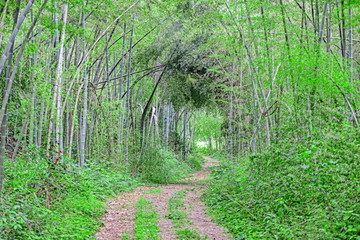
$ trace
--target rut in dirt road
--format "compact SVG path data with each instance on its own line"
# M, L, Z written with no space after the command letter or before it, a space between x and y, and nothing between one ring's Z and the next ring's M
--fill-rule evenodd
M117 198L108 203L108 208L107 212L103 217L104 225L100 231L96 235L96 239L101 240L130 239L162 239L166 240L177 239L217 239L221 240L232 239L226 232L224 228L216 225L206 213L204 204L200 201L200 197L207 188L205 181L208 177L209 173L209 167L214 166L218 164L217 160L203 156L206 161L201 170L196 172L194 176L184 179L183 184L163 184L157 187L152 187L146 186L136 188L132 193L123 193ZM137 204L141 198L152 203L151 211L157 212L158 220L156 226L150 226L151 229L158 228L157 234L147 238L137 235L135 236ZM146 232L151 230L145 229Z

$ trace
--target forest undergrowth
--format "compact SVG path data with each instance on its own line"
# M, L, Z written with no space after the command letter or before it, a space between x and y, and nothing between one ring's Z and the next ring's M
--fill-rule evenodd
M214 217L239 239L359 239L360 233L360 187L359 144L359 134L349 126L344 126L336 130L318 129L311 137L295 143L294 139L286 138L272 146L262 153L239 158L232 161L226 160L222 166L213 170L212 177L213 181L206 194L205 199ZM223 160L229 158L222 156ZM235 160L238 164L232 164Z
M115 165L92 160L83 169L68 159L64 159L60 166L49 168L48 164L40 159L25 155L21 156L16 162L7 164L6 171L8 178L4 185L5 193L0 202L0 239L91 239L102 225L101 216L105 213L107 200L115 197L122 192L131 191L137 186L149 184L174 182L199 168L193 166L201 166L200 158L197 154L190 155L185 163L176 155L153 149L146 152L145 157L140 161L135 159L129 163L129 168L137 163L140 168L139 174L132 175L124 163L121 168ZM156 160L156 164L150 164L151 160ZM151 153L152 158L148 156Z
M105 211L105 207L104 203L107 198L116 196L119 192L129 191L139 184L137 180L128 174L123 170L113 169L97 163L89 163L85 168L81 169L75 164L69 165L67 170L62 168L50 169L48 164L42 164L43 161L22 159L7 167L7 174L9 178L5 185L5 194L1 200L0 214L2 218L0 222L0 239L84 239L92 235L96 232L100 225L99 219Z

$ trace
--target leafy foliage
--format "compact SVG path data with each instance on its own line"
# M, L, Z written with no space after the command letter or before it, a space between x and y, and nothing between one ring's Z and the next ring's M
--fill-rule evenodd
M138 170L144 180L150 181L156 183L175 183L179 180L187 176L192 170L190 166L183 162L179 160L179 157L175 154L171 152L167 152L162 149L152 148L148 148L145 153L143 157L139 160L137 164Z
M266 238L285 239L357 239L360 230L359 177L359 134L350 130L345 126L341 129L327 129L328 133L324 135L319 132L305 143L295 145L284 142L272 147L264 153L242 158L238 164L234 166L231 161L214 171L214 181L206 195L206 201L214 212L217 219L240 239L262 239Z
M205 34L198 34L186 42L180 41L176 42L172 48L172 53L166 64L168 68L170 78L167 82L167 88L171 90L168 94L170 94L170 98L175 107L180 107L185 104L189 104L196 108L200 108L204 106L209 105L213 97L215 85L213 74L207 70L214 64L208 56L208 52L202 48L206 43L209 37Z
M130 190L138 183L132 178L127 174L118 170L108 168L97 163L89 163L84 169L80 169L75 165L71 164L66 166L65 168L59 167L54 170L49 169L49 167L44 161L40 161L35 164L31 161L19 159L12 164L8 164L7 169L8 180L5 185L5 194L1 200L0 217L0 239L85 239L94 235L100 226L100 218L105 210L104 200L114 196L120 192Z

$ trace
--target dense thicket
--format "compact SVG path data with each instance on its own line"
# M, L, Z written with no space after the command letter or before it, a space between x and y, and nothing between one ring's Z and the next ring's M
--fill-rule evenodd
M359 119L359 23L359 3L351 0L290 0L218 1L198 0L176 1L153 1L23 0L1 0L0 49L1 108L0 185L3 207L0 232L16 237L31 229L33 236L57 232L45 224L45 214L33 223L35 214L29 201L37 201L41 214L47 209L59 211L55 204L67 199L63 193L83 184L81 176L99 185L100 168L110 170L104 179L127 179L130 175L157 182L172 182L199 166L199 162L192 154L196 141L205 139L218 150L226 151L232 164L242 169L239 156L255 154L246 171L249 176L247 184L261 184L255 188L268 187L268 178L277 176L282 180L302 174L297 185L308 186L308 175L318 175L320 167L332 160L336 169L344 168L352 177L357 174L356 150L358 146ZM327 208L360 214L355 198L338 207L328 201ZM10 210L18 205L23 214L21 230L15 230L9 222L19 222ZM356 229L344 235L335 235L352 227L330 225L331 237L355 236ZM324 175L329 187L335 178L344 179L342 173L328 171ZM277 194L254 196L257 201L280 202ZM335 161L333 156L324 156L332 146L334 151L349 156L342 161ZM327 209L321 219L333 222L338 215ZM351 147L345 154L342 149L348 135ZM359 193L355 180L348 185L351 192ZM310 150L319 158L310 154L304 159L296 156ZM285 189L274 183L272 191L284 193ZM247 185L235 185L239 194L243 194ZM275 149L289 157L277 157ZM230 177L223 181L227 184L235 179ZM312 202L324 208L320 200ZM273 238L273 228L267 236ZM346 221L353 219L357 215L351 215ZM248 232L246 237L251 237L254 232ZM299 201L303 205L310 199ZM231 204L231 197L224 202ZM23 182L20 176L28 176ZM83 211L91 217L91 211ZM305 173L296 172L304 168ZM271 206L267 211L273 214ZM328 199L336 199L334 194ZM300 192L304 195L305 187ZM240 231L245 228L245 221Z

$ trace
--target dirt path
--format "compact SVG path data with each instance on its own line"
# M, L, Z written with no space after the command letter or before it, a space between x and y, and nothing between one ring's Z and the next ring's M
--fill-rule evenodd
M169 208L168 201L177 193L182 191L186 193L183 198L183 203L187 217L187 222L186 227L194 231L204 239L213 239L220 240L233 239L225 233L225 229L215 224L205 212L205 207L199 198L206 189L206 180L209 174L209 167L214 166L218 164L217 160L203 156L206 161L201 170L196 172L192 177L185 179L183 184L164 184L157 187L152 187L146 186L136 188L133 192L121 194L118 198L114 199L108 203L108 208L107 212L103 217L104 225L100 231L96 235L96 239L101 240L115 240L122 239L126 234L130 239L134 239L134 233L136 205L140 198L144 198L153 202L153 207L159 217L158 223L160 239L166 240L179 239L176 234L177 229L174 225L173 220L169 218Z

